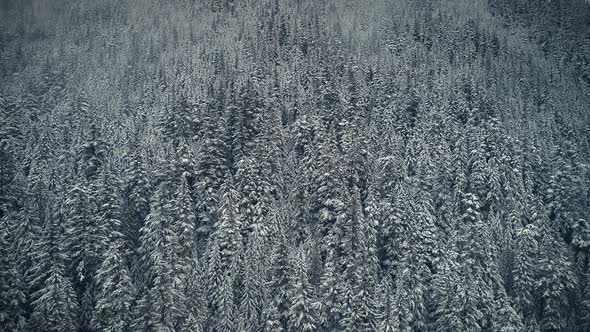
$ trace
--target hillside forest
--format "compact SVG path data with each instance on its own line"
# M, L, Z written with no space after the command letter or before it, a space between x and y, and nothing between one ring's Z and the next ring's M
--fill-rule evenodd
M346 331L351 332L523 332L590 331L590 4L583 0L169 0L0 0L0 331L276 332Z

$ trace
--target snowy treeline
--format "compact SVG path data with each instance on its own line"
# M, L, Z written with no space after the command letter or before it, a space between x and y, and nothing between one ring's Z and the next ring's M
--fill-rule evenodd
M589 331L590 322L590 6L583 0L461 0L449 1L255 0L169 1L127 0L6 0L0 2L0 331L439 331L444 332Z

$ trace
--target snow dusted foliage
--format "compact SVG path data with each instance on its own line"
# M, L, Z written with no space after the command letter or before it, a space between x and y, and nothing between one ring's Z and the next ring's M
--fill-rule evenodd
M88 1L0 0L0 331L277 332L398 332L581 332L590 330L590 5L585 0L396 0L260 0L112 0Z

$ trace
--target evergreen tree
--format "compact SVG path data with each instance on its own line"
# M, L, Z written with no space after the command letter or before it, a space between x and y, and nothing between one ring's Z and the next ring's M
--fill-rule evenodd
M31 281L33 285L39 285L38 289L32 295L32 301L33 311L30 318L29 328L33 330L56 331L72 331L78 329L78 303L72 283L66 273L66 265L67 257L65 247L63 243L63 219L58 210L47 217L41 240L37 242L34 249L36 265L34 271L35 278Z
M148 265L148 284L138 304L145 315L139 319L146 319L145 328L150 331L178 331L186 317L186 295L184 291L182 270L179 270L178 234L176 232L174 216L171 203L173 193L170 184L165 182L156 191L153 196L149 214L141 231L141 246L140 251Z
M187 330L199 332L205 331L206 325L206 320L209 314L207 310L205 273L206 271L203 265L195 253L190 263L190 272L186 287L188 317L182 330Z
M308 278L306 258L303 247L299 247L294 268L295 272L291 279L291 304L289 310L289 317L288 321L289 331L317 331L315 313L313 307L312 288L309 282Z
M178 267L178 270L181 271L183 276L188 276L189 270L182 271L184 269L188 269L193 258L193 254L196 250L195 245L195 233L196 217L192 208L193 204L190 195L188 183L185 177L181 177L180 183L176 189L175 195L171 203L172 215L174 219L174 231L177 237L175 248L176 253L178 257L175 263Z
M350 209L343 224L343 235L340 246L343 254L342 260L343 270L346 282L338 284L343 298L343 315L340 322L346 331L369 331L374 329L376 308L374 301L374 292L376 288L376 262L374 242L375 238L371 231L371 226L366 222L360 200L360 193L356 187L351 198Z
M27 181L27 186L23 200L23 207L15 216L15 230L14 247L19 272L23 275L25 282L29 283L34 275L35 266L34 257L34 247L38 241L40 241L46 214L47 187L46 180L39 168L35 163L29 173ZM26 287L26 294L28 298L37 289L31 288L29 284Z
M570 292L576 285L571 263L567 255L567 249L556 231L546 227L540 245L542 254L538 262L539 270L538 289L541 295L540 309L541 311L541 318L540 325L542 330L560 330L566 328L569 315L569 304L568 297Z
M582 305L581 312L583 312L582 319L582 326L585 328L590 328L590 265L584 275L585 286L583 295L581 296L582 300Z
M537 225L530 224L518 231L515 246L515 252L513 274L513 289L515 301L519 311L525 320L534 315L536 282L538 277L537 275L538 245L537 238L539 237Z
M446 261L440 264L438 273L434 276L433 283L436 305L434 327L434 331L482 331L483 328L481 323L485 315L478 306L478 295L469 293L473 283L466 279L458 271L460 267L448 257Z
M131 306L133 302L134 290L128 268L124 256L123 242L119 239L114 241L106 252L101 265L96 275L97 291L96 298L95 315L93 321L95 328L101 331L107 331L111 332L120 331L127 331L131 322Z
M193 108L184 94L182 94L173 101L172 105L169 105L162 110L159 124L165 138L171 141L174 148L178 147L181 141L191 140L195 133L195 124L193 116Z
M334 236L335 235L331 234L327 237L328 247L328 251L324 263L322 274L320 278L319 293L319 297L316 304L318 315L318 325L322 331L338 330L341 318L342 300L341 296L339 293L340 289L337 282L341 281L338 274L336 258L335 256L336 252Z
M266 2L224 0L155 2L63 0L67 12L46 1L0 1L0 331L306 331L528 331L590 331L590 178L589 53L588 1L507 0L465 1L374 1L369 4L352 1L272 0Z
M218 332L226 332L235 331L236 327L236 312L237 310L234 301L233 279L230 273L226 273L223 277L222 284L218 294L215 299L216 307L217 309L213 317L213 331Z
M377 316L377 326L376 330L380 332L391 332L399 330L399 315L397 309L398 307L395 292L395 286L390 274L385 274L379 286L380 300L380 310Z
M241 251L243 244L242 230L243 228L241 215L239 209L239 205L240 199L239 192L235 190L231 182L225 184L222 190L223 194L218 209L218 213L219 217L215 226L212 237L218 247L222 271L228 270L233 260L238 258L237 254Z
M143 154L135 143L129 157L130 158L129 165L125 171L124 186L124 195L126 204L127 218L126 222L122 226L122 232L129 243L131 248L138 248L139 244L140 230L149 212L150 203L150 199L152 192L150 177L146 169Z
M288 331L289 308L291 304L289 292L290 277L293 269L289 260L289 251L284 234L279 233L275 249L272 255L272 265L270 269L270 280L266 283L270 291L269 298L263 317L265 323L264 327L265 331Z
M96 269L102 253L100 252L101 246L104 242L103 231L97 223L98 219L94 217L95 208L94 203L90 199L91 191L81 185L77 185L68 192L68 197L64 203L67 225L66 232L67 236L65 245L67 246L73 268L76 273L76 280L85 285L89 282Z
M26 296L22 276L19 271L15 254L12 250L14 238L9 230L8 220L9 216L5 216L1 221L0 246L0 325L7 331L21 331L25 329L26 320L25 313Z
M241 220L242 222L242 235L245 239L251 231L258 231L262 236L267 236L270 232L270 225L266 222L269 211L271 207L272 197L272 190L269 181L262 172L265 165L265 161L259 158L244 157L238 164L238 170L236 174L237 184L240 192L243 193L239 202Z
M198 161L196 167L196 172L197 180L195 184L199 197L199 215L201 222L200 228L204 231L212 226L215 221L217 204L219 197L219 191L229 171L228 166L228 148L224 139L226 126L225 121L224 107L225 102L223 94L221 90L216 100L209 105L207 105L201 120L202 128L199 136L203 139L198 155Z
M243 291L241 295L239 308L240 316L240 330L247 331L260 331L262 326L261 321L261 315L264 296L263 288L264 280L262 277L264 274L263 265L262 246L260 236L255 230L248 239L248 244L246 248L242 271Z

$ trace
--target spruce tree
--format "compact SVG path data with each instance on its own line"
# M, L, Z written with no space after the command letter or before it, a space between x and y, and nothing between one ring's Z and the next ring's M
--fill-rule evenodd
M535 295L536 284L538 276L538 269L537 262L539 249L537 239L539 235L538 227L532 223L518 230L516 235L514 264L512 273L513 275L513 281L512 288L516 304L519 312L525 320L534 317L535 307L536 302Z
M179 269L178 241L179 237L176 232L174 216L171 203L173 196L173 190L170 183L163 182L153 195L149 214L141 231L141 246L140 251L148 265L148 282L139 303L141 309L145 315L142 319L146 319L146 330L153 331L165 330L176 331L181 327L186 316L186 296L184 292L182 273Z
M289 287L290 282L289 279L292 274L293 269L289 257L289 250L284 233L279 233L272 255L272 264L270 268L270 280L266 283L270 291L269 298L263 317L265 324L264 331L288 331L288 316L290 304Z
M547 226L544 230L540 246L542 254L538 262L539 269L538 290L541 295L541 316L540 325L542 330L558 330L566 328L570 312L569 309L569 295L571 291L576 285L571 262L567 255L567 249L564 243L559 237L559 233Z
M127 219L123 224L122 231L127 241L132 248L138 248L139 244L140 230L144 223L144 221L149 212L150 204L150 199L152 192L151 180L145 164L143 153L137 143L133 144L129 159L129 164L124 173L124 196L126 205Z
M225 121L226 121L224 112L225 100L221 90L215 101L207 105L201 120L202 126L200 134L202 141L197 158L196 172L197 180L195 184L199 199L199 217L202 223L200 227L204 232L207 228L211 228L216 218L217 203L219 199L219 191L229 171L228 152L228 147L224 139L226 126Z
M51 214L47 216L41 239L36 244L34 249L35 261L34 278L31 283L39 287L32 295L32 301L33 311L30 318L29 328L33 330L39 330L61 332L77 330L79 326L78 316L79 310L78 301L71 281L66 273L67 256L64 244L63 219L59 211L54 205Z
M123 243L121 239L117 239L111 243L109 248L106 252L101 265L96 275L97 292L96 297L95 315L93 319L93 325L98 331L120 332L129 330L131 321L131 308L134 298L134 291L127 263L124 256L125 252Z
M240 330L249 331L260 331L262 326L261 321L261 316L264 297L264 292L263 288L264 282L263 276L265 271L263 264L264 260L262 254L263 249L260 235L255 231L249 237L241 270L243 275L242 278L243 290L241 294L239 305L240 319L239 325L241 325Z
M308 279L307 264L304 250L302 245L298 250L294 265L294 273L291 279L291 302L288 315L288 321L289 331L316 331L317 329L315 313L313 306L312 288Z
M0 233L0 325L7 331L20 331L24 330L26 325L25 310L26 298L24 285L21 273L18 268L15 252L11 250L14 244L14 237L10 229L8 221L10 217L7 215L0 219L1 230Z

